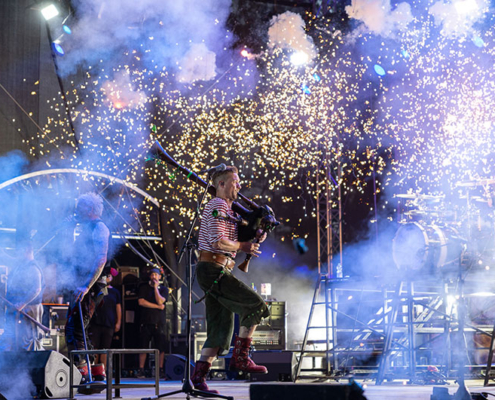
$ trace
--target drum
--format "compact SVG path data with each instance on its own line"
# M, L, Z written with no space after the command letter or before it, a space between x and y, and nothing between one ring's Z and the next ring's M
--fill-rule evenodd
M425 267L430 268L438 268L443 270L449 267L458 267L463 249L463 245L464 241L459 237L455 228L447 226L432 225L428 225L417 222L413 222L404 224L400 226L393 240L392 252L394 261L398 268L402 269L419 270Z

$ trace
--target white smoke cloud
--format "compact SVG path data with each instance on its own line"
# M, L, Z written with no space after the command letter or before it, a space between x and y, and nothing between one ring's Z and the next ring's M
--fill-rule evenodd
M135 54L135 59L143 63L150 62L167 68L179 66L178 63L191 48L191 43L205 43L209 50L220 53L227 47L231 37L226 31L225 25L230 9L231 2L226 0L206 0L192 4L187 2L167 0L84 0L75 0L73 4L75 11L71 35L64 44L66 55L58 60L62 73L67 74L74 73L80 66L98 65L106 69L120 63L125 53Z
M204 43L193 44L180 62L181 68L177 76L179 82L187 83L191 83L197 80L205 80L207 81L213 79L216 75L216 66L215 64L216 56L214 52L210 51Z
M346 11L349 17L360 21L364 24L359 28L364 32L368 31L385 37L393 37L398 31L402 31L406 29L408 25L413 19L410 5L406 3L399 3L393 11L389 0L353 0L350 6L346 6Z
M430 7L429 12L434 18L436 26L441 26L441 34L445 37L456 37L463 36L471 32L474 24L483 18L488 9L489 4L487 0L459 0L447 3L442 0L438 0L434 5Z
M302 52L308 55L309 60L314 59L317 55L316 48L311 38L306 34L304 21L300 15L289 11L280 15L274 16L271 21L269 31L268 29L269 40L268 44L270 48L279 47L283 49L289 49L298 52Z

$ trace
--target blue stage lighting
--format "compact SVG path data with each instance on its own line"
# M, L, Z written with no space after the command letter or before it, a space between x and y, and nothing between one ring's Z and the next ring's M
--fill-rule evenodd
M314 72L313 77L316 82L320 82L321 80L320 76L316 73L315 74Z
M408 50L402 50L401 53L404 58L408 59L410 56L410 54L406 51Z
M62 28L65 33L67 34L71 34L72 32L71 28L68 26L64 24Z
M478 36L472 38L473 42L477 47L484 47L485 44L482 38Z
M58 55L62 56L66 53L65 52L62 47L59 43L53 42L52 45L53 49Z
M385 69L379 65L377 64L375 64L374 69L376 73L380 76L384 76L386 73Z
M310 93L311 95L311 90L309 88L306 84L302 84L301 88L303 92L304 93L309 95Z

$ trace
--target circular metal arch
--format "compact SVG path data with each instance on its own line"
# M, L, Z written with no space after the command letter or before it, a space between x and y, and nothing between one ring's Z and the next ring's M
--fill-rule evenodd
M78 169L64 168L58 169L48 169L44 170L36 171L13 178L4 182L0 184L0 190L15 183L28 179L39 176L54 174L72 174L87 175L96 176L102 178L106 178L112 182L116 182L123 185L132 190L138 193L147 199L160 208L159 202L153 197L138 187L130 183L116 177L106 174L100 172L83 170Z

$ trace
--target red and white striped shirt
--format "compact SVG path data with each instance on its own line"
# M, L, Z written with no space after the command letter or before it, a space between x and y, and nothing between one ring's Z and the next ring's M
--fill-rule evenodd
M199 250L209 251L215 253L228 254L235 258L237 252L228 252L213 248L213 244L224 238L234 241L238 241L238 231L236 223L216 218L214 218L212 214L214 210L236 217L236 213L232 210L224 199L216 197L207 203L203 212L199 233Z

